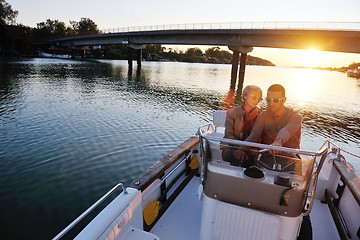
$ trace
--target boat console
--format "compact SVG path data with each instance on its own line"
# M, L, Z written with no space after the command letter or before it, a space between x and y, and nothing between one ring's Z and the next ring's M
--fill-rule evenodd
M205 195L209 198L228 203L281 216L294 217L300 216L303 213L306 202L312 175L315 160L315 156L300 155L291 149L282 148L287 151L278 151L277 155L270 154L268 149L274 148L274 146L225 139L219 136L212 131L205 131L201 136L201 142L203 154L203 185ZM257 153L252 155L254 163L253 166L246 168L239 166L234 166L223 160L221 152L224 147L237 149L242 145L246 145Z
M312 161L307 161L302 163L303 174L297 175L293 173L267 169L256 166L252 166L248 168L233 166L221 160L213 160L208 163L206 177L204 183L204 192L207 197L228 203L279 215L291 217L298 217L303 211L307 191L310 181L312 169ZM297 158L289 161L300 162Z
M262 144L225 139L210 131L200 132L200 147L202 151L202 166L201 177L203 189L203 206L200 239L205 240L217 235L216 239L233 239L228 236L249 236L245 239L295 239L300 228L304 212L311 208L311 200L308 209L308 194L311 188L312 176L316 155L307 156L303 151L271 146ZM238 149L240 145L253 149L257 149L257 154L247 154L253 157L254 164L249 167L234 166L234 162L223 161L221 151L226 147L232 147ZM272 155L266 149L281 151L279 155Z

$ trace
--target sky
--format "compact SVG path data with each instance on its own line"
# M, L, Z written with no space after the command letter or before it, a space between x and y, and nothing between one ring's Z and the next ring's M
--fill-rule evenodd
M38 22L44 22L48 19L62 21L69 26L69 20L78 21L83 17L89 18L95 22L100 30L105 29L138 26L161 25L193 23L247 22L298 22L312 21L331 22L356 22L360 27L360 0L270 0L220 0L183 0L179 1L159 0L103 0L99 1L91 0L33 0L29 1L23 0L6 0L13 8L19 12L16 22L34 28ZM348 65L354 62L360 62L360 54L322 52L313 50L304 51L300 50L274 49L270 48L255 48L250 55L267 59L279 66L339 67ZM178 49L183 50L194 46L178 46ZM201 49L205 49L209 46L201 46ZM225 46L221 49L228 50ZM177 47L164 45L166 47Z

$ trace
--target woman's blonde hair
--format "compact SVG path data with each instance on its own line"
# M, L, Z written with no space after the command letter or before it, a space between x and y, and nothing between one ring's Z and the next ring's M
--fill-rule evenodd
M242 96L244 99L244 96L248 94L251 91L258 91L260 93L260 97L262 97L262 92L261 88L255 85L248 85L243 89Z

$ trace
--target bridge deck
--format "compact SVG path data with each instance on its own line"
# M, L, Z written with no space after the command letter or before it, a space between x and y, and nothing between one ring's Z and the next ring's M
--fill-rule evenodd
M215 24L196 24L190 25L186 24L139 27L106 30L99 34L81 35L65 37L50 40L49 43L54 43L58 46L77 47L95 45L104 45L129 44L137 45L148 44L194 45L238 46L279 48L298 49L305 49L314 48L325 51L360 53L360 23L315 23L289 23L272 22L268 23L237 23Z

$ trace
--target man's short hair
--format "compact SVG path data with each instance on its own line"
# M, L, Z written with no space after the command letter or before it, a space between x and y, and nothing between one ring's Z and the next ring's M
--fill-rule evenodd
M271 85L268 89L268 91L276 91L281 92L282 96L286 97L285 96L285 89L282 85L278 84L275 84Z
M262 92L261 88L255 85L250 85L246 86L243 90L242 96L244 97L246 95L251 91L258 91L260 93L260 97L262 97Z

